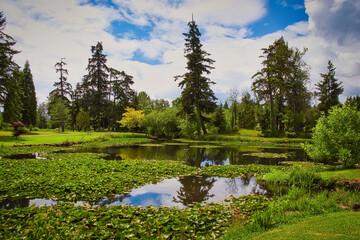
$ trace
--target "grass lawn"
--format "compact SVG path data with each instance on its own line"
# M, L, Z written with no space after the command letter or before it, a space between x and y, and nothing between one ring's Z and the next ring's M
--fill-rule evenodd
M26 145L54 144L57 144L69 142L89 142L99 140L103 137L103 140L115 140L110 143L114 145L119 144L120 139L124 140L127 139L134 140L135 138L139 138L146 139L144 134L120 133L93 132L89 135L85 132L68 132L61 134L54 133L44 132L39 135L23 135L17 138L7 135L11 132L0 132L0 146Z
M336 181L345 181L345 180L349 181L354 180L359 180L360 182L360 169L347 169L343 170L339 170L329 171L320 172L321 177L325 180Z
M333 240L337 239L341 240L350 239L360 239L360 212L356 212L344 211L346 212L341 212L329 214L308 218L301 222L295 224L283 226L261 234L257 236L249 239L255 240L266 239L270 240L272 239L277 240L286 239L297 239L301 240L306 239L312 239L316 240L320 239Z
M17 139L13 137L9 136L1 136L0 139L0 144L5 146L22 145L27 145L32 144L30 145L39 144L58 144L62 143L67 142L91 141L97 138L105 135L105 133L92 133L91 135L87 135L87 133L77 133L73 134L68 134L62 135L58 134L54 136L49 134L45 135L23 135L17 138Z

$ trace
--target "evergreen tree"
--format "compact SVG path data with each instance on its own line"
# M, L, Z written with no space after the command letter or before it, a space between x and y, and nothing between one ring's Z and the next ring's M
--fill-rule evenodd
M204 114L213 112L216 107L215 102L216 98L209 85L216 83L202 75L206 74L210 74L210 70L215 68L211 66L215 61L209 58L210 54L203 50L200 41L201 34L194 20L193 20L188 23L189 31L188 33L182 33L185 37L185 50L187 62L187 67L188 72L183 75L175 77L175 80L182 79L178 84L182 91L180 99L182 107L181 113L187 116L193 122L195 122L196 126L197 134L200 135L202 130L204 134L208 133L204 123L208 120Z
M249 92L244 92L242 97L241 100L239 113L239 117L240 127L248 129L252 129L254 128L256 123L255 120L255 108L256 104L255 104L254 100L252 100Z
M297 114L299 114L309 107L310 95L306 87L306 84L309 79L308 72L308 68L306 64L302 59L303 55L307 52L305 48L303 52L296 48L289 48L288 44L282 37L267 48L262 49L263 53L260 57L264 58L262 63L264 67L251 78L256 78L252 85L252 89L256 96L258 101L264 100L270 104L270 118L271 134L274 135L280 130L280 131L284 130L283 117L287 111L291 111Z
M106 65L107 60L106 55L103 54L103 47L101 42L98 42L96 46L91 47L92 56L89 60L86 70L88 70L88 74L83 77L83 82L82 84L85 90L85 96L86 102L89 108L90 117L94 118L99 132L101 128L101 121L103 116L106 109L107 100L108 92L108 68Z
M36 126L37 115L36 117L37 111L37 105L36 94L34 85L33 78L31 71L30 66L28 61L26 61L22 72L21 87L23 91L24 95L22 104L23 106L22 117L22 121L25 125L29 126L30 124L34 126L35 124Z
M335 78L335 69L336 69L332 63L329 59L327 70L328 68L328 73L324 74L320 74L320 76L324 79L317 83L316 86L318 91L317 92L318 97L320 102L318 106L320 111L324 111L326 115L327 114L331 107L335 106L340 104L339 99L339 95L343 93L343 87L341 86L342 82L338 82L338 79Z
M67 103L71 102L70 101L68 97L70 97L72 93L72 88L71 84L67 82L67 78L66 75L68 75L68 70L64 68L64 67L68 64L62 60L65 58L61 58L61 61L56 63L54 67L55 67L57 73L60 73L60 77L58 82L55 82L53 86L56 88L49 94L53 94L53 93L60 97Z
M6 26L6 19L4 16L3 12L0 12L0 105L4 104L7 94L7 86L13 85L7 83L12 80L13 76L13 71L18 68L17 64L13 60L13 56L20 52L11 48L16 44L16 41L10 36L3 32Z
M77 117L81 110L86 111L88 110L85 105L84 102L84 89L80 83L77 83L76 87L74 91L72 91L71 100L72 100L69 109L70 119L70 126L74 132L77 124Z
M226 123L222 105L221 103L215 115L214 121L214 125L218 128L218 133L225 133L226 131Z
M109 78L110 76L109 85L109 99L107 115L108 115L108 129L113 128L117 125L115 119L121 119L122 114L125 112L125 108L130 106L130 104L134 97L135 91L130 86L134 84L133 77L127 74L123 71L119 71L113 68L109 68Z
M37 126L41 129L46 129L47 127L48 114L47 107L47 103L45 102L43 102L38 105L37 115L38 118L37 123L38 121Z
M17 122L21 120L22 115L21 113L23 109L22 107L22 103L21 99L23 98L23 93L22 89L20 85L21 77L22 73L18 70L13 71L13 78L8 82L6 87L7 89L7 93L8 93L5 100L4 107L3 120L6 122Z

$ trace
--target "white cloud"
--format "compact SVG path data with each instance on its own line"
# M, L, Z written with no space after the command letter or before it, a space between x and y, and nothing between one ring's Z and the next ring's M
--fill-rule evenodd
M16 56L16 61L22 66L27 58L30 62L39 101L43 101L53 88L53 83L60 77L55 73L54 64L65 56L69 72L69 80L74 87L86 72L85 68L91 55L90 48L100 40L103 44L104 50L108 57L108 65L134 76L134 88L138 91L145 91L153 98L176 99L181 91L174 80L174 76L185 73L186 60L184 56L184 37L182 33L187 31L187 23L191 18L192 13L203 35L204 50L210 53L215 62L215 68L209 77L217 83L213 89L222 102L230 88L236 88L240 91L250 90L252 81L251 76L261 68L261 48L267 47L283 35L290 46L307 47L308 51L304 59L311 67L311 75L312 89L314 83L320 80L319 74L326 71L327 60L332 59L336 68L337 77L344 82L345 95L360 93L359 72L360 61L359 28L359 16L360 2L355 0L305 0L306 11L309 16L309 22L298 22L281 31L254 39L248 38L249 34L248 24L258 20L266 14L266 0L223 0L184 0L171 4L164 0L113 0L119 7L80 5L78 0L51 1L47 0L26 1L22 0L2 0L2 7L8 23L5 32L17 39L16 48L23 51ZM136 39L133 35L122 32L117 36L110 35L109 30L113 20L123 21L143 27L150 28L149 36L144 39ZM136 51L140 51L146 57L163 63L155 66L130 60ZM342 24L337 24L338 19Z

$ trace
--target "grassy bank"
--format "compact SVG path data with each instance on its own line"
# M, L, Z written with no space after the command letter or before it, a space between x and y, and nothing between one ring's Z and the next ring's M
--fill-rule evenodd
M360 233L360 212L344 211L345 212L340 212L317 216L305 219L305 220L298 223L284 226L267 232L254 237L250 240L256 240L265 239L272 240L272 239L276 240L299 239L297 240L310 239L338 240L353 239L359 239Z

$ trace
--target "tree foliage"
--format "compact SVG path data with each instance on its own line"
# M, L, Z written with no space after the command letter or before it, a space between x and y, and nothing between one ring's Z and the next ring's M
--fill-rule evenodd
M198 136L200 135L202 130L204 134L208 133L204 123L208 120L205 116L206 113L210 113L214 111L216 107L215 102L216 98L210 86L215 83L203 75L205 74L210 74L210 70L215 69L211 66L215 61L209 58L210 54L203 50L200 41L201 34L194 20L193 20L188 23L189 31L188 33L182 33L185 37L185 50L187 62L187 67L188 72L183 75L175 77L175 81L182 79L178 85L182 89L180 100L183 107L180 113L185 115L196 124Z
M105 107L108 101L107 99L108 93L108 68L106 64L107 60L106 56L103 52L103 47L101 42L98 42L96 46L91 46L92 57L89 59L87 68L88 74L83 77L83 81L82 85L85 90L85 102L89 110L90 117L94 118L97 124L98 132L101 128L101 121L103 116L106 109Z
M76 120L76 127L78 131L86 131L90 129L90 120L89 116L86 112L82 111L77 115Z
M116 122L121 124L122 127L125 127L131 130L142 127L143 123L145 119L145 115L143 111L141 110L135 110L134 108L128 107L127 106L125 114L124 112L121 120Z
M6 97L4 105L3 120L8 123L13 122L17 122L21 120L22 118L23 102L22 104L23 92L21 86L21 77L22 73L18 70L13 71L13 78L8 82L6 87L8 93Z
M328 67L327 65L328 72L324 74L320 74L322 78L320 82L316 84L317 89L317 93L320 102L318 107L320 111L324 111L326 115L327 114L331 107L335 106L340 104L339 99L339 95L342 94L343 90L344 90L342 86L341 87L342 82L338 82L338 79L335 78L335 69L336 69L330 60L328 62Z
M18 65L13 61L13 56L20 52L13 49L16 42L13 38L4 32L6 25L6 19L4 16L3 12L0 12L0 104L3 104L6 98L8 92L7 87L12 84L8 83L12 80L13 76L13 71L17 69Z
M56 88L49 94L55 94L63 99L67 103L69 103L72 92L72 87L70 83L66 81L68 80L67 79L66 75L68 75L68 70L64 67L68 64L62 60L65 58L61 58L61 61L56 63L55 65L56 73L60 73L59 81L54 83L54 85L52 85Z
M179 120L177 116L179 110L173 107L170 107L162 110L154 110L150 113L145 116L144 126L148 134L159 137L168 137L170 138L175 137L179 137L180 135L180 130L178 126L179 124Z
M26 61L22 72L21 85L23 92L22 104L23 108L22 113L22 122L26 125L34 125L36 124L37 116L36 117L37 102L35 88L29 62L27 61Z
M64 102L62 98L59 97L54 94L50 95L49 103L53 103L50 105L49 112L50 117L51 125L60 129L61 127L61 131L64 132L65 130L66 125L69 119L69 109Z
M335 107L328 112L328 116L323 115L318 121L316 125L313 137L314 145L305 145L305 149L309 156L316 161L320 161L331 164L339 162L345 167L354 167L355 165L360 163L360 112L353 107L345 105L341 108L339 107Z
M308 68L306 64L302 59L307 50L300 51L298 48L289 48L288 43L281 37L268 47L262 49L263 53L260 57L264 59L262 62L263 68L253 75L254 81L252 85L252 89L256 96L258 101L264 101L270 105L270 117L271 135L276 135L278 131L283 131L285 127L283 123L283 117L286 113L286 111L291 111L296 114L300 114L309 107L310 95L306 87L309 77Z

